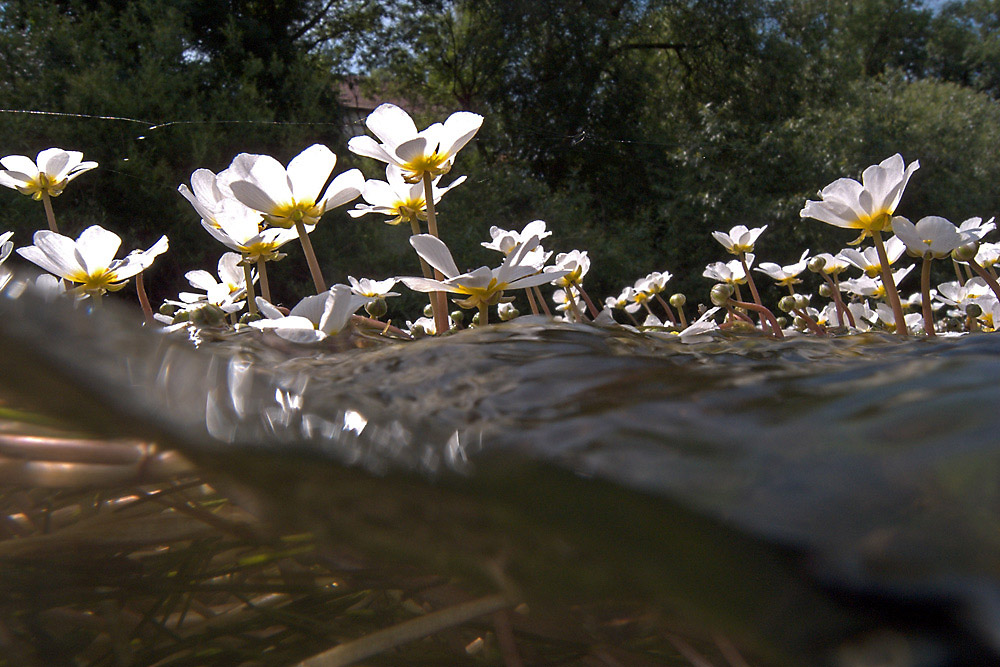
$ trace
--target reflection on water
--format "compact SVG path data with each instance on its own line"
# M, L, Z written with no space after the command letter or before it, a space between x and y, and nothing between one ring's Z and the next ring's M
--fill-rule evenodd
M110 435L150 435L212 460L274 454L308 467L320 460L367 472L380 494L400 475L428 490L456 486L478 503L476 484L485 489L510 471L539 468L510 496L539 494L539 484L587 495L587 480L616 489L624 506L636 498L661 498L764 543L807 555L801 574L832 595L939 607L948 627L983 650L1000 652L1000 388L1000 337L989 335L930 341L871 335L779 341L725 338L688 346L667 335L639 336L620 329L553 323L531 318L439 339L359 348L345 339L310 348L238 333L199 345L135 329L103 312L96 318L7 295L0 300L0 392L45 405L68 419ZM639 544L620 544L631 560L655 558ZM578 482L561 482L568 471Z

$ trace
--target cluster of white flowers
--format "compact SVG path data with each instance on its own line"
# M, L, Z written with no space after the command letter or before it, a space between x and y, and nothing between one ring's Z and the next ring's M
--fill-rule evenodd
M860 232L852 246L871 238L870 247L847 247L834 254L805 252L791 265L763 262L755 267L755 248L767 228L740 225L711 234L734 259L709 263L702 274L716 283L710 293L713 308L699 307L698 319L688 322L685 294L665 295L671 272L652 272L596 307L583 285L592 265L586 250L554 254L541 244L553 234L542 220L531 221L519 231L492 227L483 246L503 255L499 266L462 271L439 234L435 205L466 177L441 185L441 178L452 170L457 154L476 134L484 119L476 114L460 111L420 132L406 111L384 103L365 122L376 138L361 135L348 142L350 151L386 163L386 180L366 179L354 168L331 178L338 157L320 143L306 148L285 166L271 156L241 153L220 173L198 168L178 190L191 204L209 235L225 246L215 275L200 269L185 274L192 289L166 301L154 317L146 301L141 275L168 246L165 236L149 248L116 258L122 239L101 226L90 226L75 239L58 233L51 202L76 177L98 166L77 152L50 147L33 159L15 154L1 159L0 184L43 201L50 229L35 232L32 245L16 249L17 254L52 274L37 281L49 294L67 293L97 302L103 294L119 290L133 276L149 322L158 321L169 331L192 326L270 332L294 342L313 343L357 326L400 337L434 334L463 326L462 311L447 312L446 294L461 308L474 310L473 325L487 325L492 307L502 322L519 316L512 292L523 289L532 313L578 323L614 324L617 310L636 328L661 334L678 334L684 342L703 340L720 329L757 330L779 337L804 332L823 334L830 330L865 331L875 327L904 333L996 329L1000 324L1000 291L995 268L1000 259L1000 245L983 241L995 224L972 217L958 226L936 215L913 222L893 214L919 162L906 163L898 154L866 169L860 181L842 177L822 190L819 201L807 201L800 215ZM352 217L380 214L390 225L410 224L409 242L420 260L423 276L349 279L327 288L309 237L326 212L360 197L365 201L348 212ZM266 264L285 258L282 247L298 237L317 290L289 309L273 304ZM383 320L396 283L432 295L424 317L408 323L406 332ZM777 306L793 317L775 317L762 301L753 273L765 274L787 293ZM896 288L918 265L893 268L905 253L919 260L921 288L904 299ZM957 279L930 287L931 261L950 258ZM12 232L0 233L0 288L12 279L4 264L13 251ZM822 280L815 294L796 291L807 268ZM550 284L553 310L539 288Z

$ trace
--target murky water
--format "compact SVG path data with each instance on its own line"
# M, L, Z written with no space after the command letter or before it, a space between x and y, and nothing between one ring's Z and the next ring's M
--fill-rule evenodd
M153 435L261 492L269 509L383 555L487 579L484 562L502 552L510 580L530 599L578 600L615 594L643 598L748 638L764 653L799 664L829 659L890 629L907 642L909 664L980 664L1000 657L1000 337L985 334L931 341L872 335L778 341L731 337L690 346L670 337L529 319L431 340L356 348L345 340L308 348L241 334L195 346L133 327L108 313L90 317L7 295L0 300L0 391L110 435Z

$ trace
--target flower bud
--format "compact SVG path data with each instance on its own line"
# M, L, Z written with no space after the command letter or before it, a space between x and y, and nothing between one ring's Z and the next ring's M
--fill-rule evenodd
M161 314L169 317L173 317L177 313L178 307L171 304L164 303L160 307L158 312Z
M778 305L779 309L787 314L796 308L794 296L786 295L779 300Z
M808 269L812 272L817 273L822 272L826 265L826 261L824 257L817 256L810 259L807 264Z
M377 298L364 306L365 311L373 318L378 319L385 315L387 311L387 306L384 298Z
M808 307L809 301L808 297L802 294L797 294L793 296L795 304L795 309L802 310Z
M979 244L977 242L973 242L957 247L952 251L951 256L954 260L961 262L967 262L974 259L978 251Z
M428 304L424 306L423 311L423 315L426 317L433 317L433 307L429 304Z
M825 283L820 285L817 291L820 296L826 298L833 298L833 291L829 284Z
M788 317L780 316L776 318L779 328L785 329L788 325Z
M980 305L976 303L969 303L965 309L966 315L970 317L977 318L981 316L983 311Z
M683 307L686 303L686 296L681 293L674 293L669 299L669 304L675 308L679 308Z
M455 310L450 313L450 317L453 322L457 325L461 325L465 319L465 315L464 311L460 310Z
M710 294L710 298L713 305L721 307L726 305L729 301L734 291L733 287L727 284L719 283L712 287Z

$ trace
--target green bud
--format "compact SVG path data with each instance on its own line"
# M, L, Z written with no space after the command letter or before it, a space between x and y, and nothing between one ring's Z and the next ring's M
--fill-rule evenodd
M413 324L410 329L410 334L415 338L421 338L426 336L427 332L423 326L418 324Z
M980 305L975 303L969 303L965 309L966 315L971 316L969 317L977 318L981 316L983 311Z
M821 297L828 298L833 298L833 291L829 284L824 283L818 287L818 293Z
M793 321L793 325L796 329L800 330L804 330L806 327L806 320L800 316L796 316Z
M720 283L712 287L710 294L710 298L713 305L721 307L726 305L731 298L734 291L732 286Z
M780 316L776 318L779 328L783 329L787 327L788 323L788 317Z
M669 299L669 304L675 308L679 308L683 307L686 303L686 296L681 293L674 293Z
M177 306L172 305L164 303L160 307L158 312L163 315L170 317L172 317L176 314L178 310Z
M378 319L385 315L387 311L387 306L384 298L378 298L364 305L364 310L373 318Z
M258 313L244 313L239 319L240 324L248 324L252 322L261 320L264 318Z
M450 316L453 322L457 325L462 324L465 319L465 315L464 311L460 310L455 310L450 313Z
M786 295L779 300L778 305L779 309L786 313L792 312L791 311L796 308L796 301L794 297L790 295Z
M426 317L433 317L433 307L429 304L428 304L424 306L423 311L423 315Z
M472 316L471 323L474 327L479 325L480 318L480 314L478 311Z
M793 296L796 309L803 310L807 307L809 303L809 299L805 295L801 294L797 294Z
M958 247L953 250L950 256L957 261L962 262L967 262L975 258L978 251L979 245L977 242L973 242Z
M809 270L815 273L822 272L825 267L826 263L825 258L817 256L810 259L808 262L807 266Z
M190 318L192 323L199 326L213 327L220 326L226 322L226 313L220 308L212 304L208 304L197 309L191 312Z

